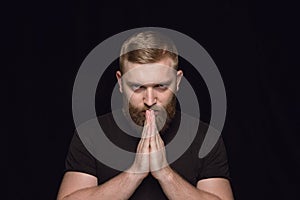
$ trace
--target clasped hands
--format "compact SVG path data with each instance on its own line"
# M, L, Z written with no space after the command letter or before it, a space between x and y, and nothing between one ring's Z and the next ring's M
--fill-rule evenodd
M166 175L170 169L166 157L166 153L164 143L160 136L159 132L156 125L155 119L155 115L153 110L146 110L146 117L144 127L142 132L142 136L137 147L137 150L134 162L131 167L127 171L137 174L143 178L145 178L150 172L154 178L159 179Z

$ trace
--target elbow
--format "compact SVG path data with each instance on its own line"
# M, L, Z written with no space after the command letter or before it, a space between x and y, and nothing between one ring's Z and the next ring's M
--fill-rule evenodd
M68 197L70 196L64 196L66 197L58 198L56 199L58 200L70 200L72 199Z
M221 197L215 196L214 197L212 200L224 200L220 198Z
M58 196L56 200L70 200L70 198L71 200L70 195L65 195L67 196Z
M211 197L208 199L213 200L226 200L220 197L215 194L211 194Z
M55 200L67 200L66 197L57 197L57 199Z

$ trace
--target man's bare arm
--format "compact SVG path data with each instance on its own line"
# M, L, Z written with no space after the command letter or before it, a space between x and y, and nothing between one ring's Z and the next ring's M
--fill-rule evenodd
M76 172L67 172L64 177L61 186L58 196L58 200L85 199L93 200L94 199L128 199L134 192L140 184L144 178L148 176L149 172L149 126L146 121L142 134L142 137L137 147L137 151L134 162L130 168L111 179L103 184L98 186L97 179L96 177L84 173Z
M149 117L150 131L152 131L150 139L150 169L151 173L159 182L164 192L169 199L173 199L184 200L188 199L215 200L231 200L233 199L231 190L229 182L225 179L219 179L215 178L209 179L211 181L207 181L202 180L197 183L197 188L191 185L173 170L171 168L168 164L166 157L165 145L156 127L155 121L155 117L153 111L149 111Z
M228 180L221 178L213 178L201 181L198 182L197 187L195 187L189 183L169 167L164 168L166 169L162 169L159 176L157 176L159 182L164 192L169 199L180 200L192 199L211 200L233 200L233 197L230 185Z
M123 172L103 184L98 186L96 177L84 173L76 172L67 172L64 177L61 185L57 200L86 199L92 200L97 199L128 199L133 193L142 181L144 179L140 175L126 172Z

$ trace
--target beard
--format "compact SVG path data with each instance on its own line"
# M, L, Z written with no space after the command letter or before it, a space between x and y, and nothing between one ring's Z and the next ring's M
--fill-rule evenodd
M151 110L157 111L157 115L155 117L157 128L160 133L163 133L168 129L171 122L175 115L176 111L176 97L177 96L173 95L171 100L167 105L162 107L160 106L155 105L150 107L145 106L142 108L138 108L133 105L129 102L129 113L131 118L135 124L141 127L143 127L145 123L146 117L146 110L153 109Z

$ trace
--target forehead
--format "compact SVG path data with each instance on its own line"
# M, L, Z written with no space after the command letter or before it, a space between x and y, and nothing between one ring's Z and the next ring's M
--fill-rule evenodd
M132 70L132 69L143 65L147 65L145 64L141 64L128 61L129 60L124 60L124 73L126 73L128 71ZM159 64L172 67L173 66L175 65L174 60L169 57L164 57L164 58L159 61L158 61L154 63L148 63L149 65L152 64Z
M154 63L145 64L133 63L127 61L125 64L125 72L122 77L125 82L129 82L145 84L152 83L158 83L164 81L170 81L174 80L176 72L176 71L173 66L173 61L170 59L165 59L158 62Z

